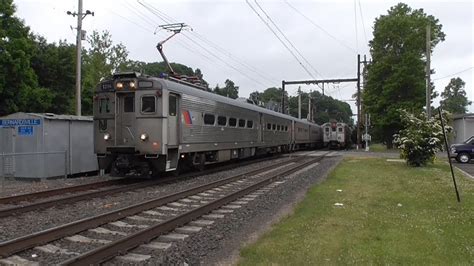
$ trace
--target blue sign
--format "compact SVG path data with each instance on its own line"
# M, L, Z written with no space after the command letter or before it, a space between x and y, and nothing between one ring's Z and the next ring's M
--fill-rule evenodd
M21 136L33 136L34 130L33 126L19 126L18 129L18 135Z
M3 119L5 120L0 120L0 127L5 127L24 126L37 126L41 124L41 120L39 119Z

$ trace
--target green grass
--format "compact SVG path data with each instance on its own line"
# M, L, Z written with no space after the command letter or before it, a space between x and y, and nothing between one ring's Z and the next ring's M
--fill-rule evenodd
M285 218L255 243L244 248L241 252L240 265L267 265L271 264L286 265L351 264L378 264L425 265L429 264L444 265L474 265L474 181L458 174L457 178L462 200L461 204L456 202L448 164L438 163L422 168L412 168L398 162L387 162L383 159L355 158L346 158L330 175L324 183L314 186L308 193L304 201L298 205L293 215ZM333 203L343 203L344 207L336 207Z
M386 145L379 143L375 143L373 144L369 144L369 148L371 152L398 152L398 149L393 148L391 149L387 149Z

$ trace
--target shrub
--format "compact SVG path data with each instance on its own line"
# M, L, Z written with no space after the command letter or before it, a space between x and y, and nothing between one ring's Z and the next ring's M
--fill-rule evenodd
M426 165L429 162L433 162L438 151L443 150L444 140L441 124L441 122L438 115L434 115L432 118L428 119L425 113L415 114L410 113L405 110L400 110L400 116L404 129L400 130L399 133L394 135L394 143L399 150L400 148L400 157L407 160L408 165L417 167ZM443 113L443 118L447 132L451 132L451 127L446 126L447 117L447 113Z

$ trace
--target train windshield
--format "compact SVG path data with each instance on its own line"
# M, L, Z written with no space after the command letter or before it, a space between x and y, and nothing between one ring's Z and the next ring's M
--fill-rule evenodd
M141 109L142 113L155 113L156 111L156 97L154 96L143 96L141 100L141 105L142 103Z

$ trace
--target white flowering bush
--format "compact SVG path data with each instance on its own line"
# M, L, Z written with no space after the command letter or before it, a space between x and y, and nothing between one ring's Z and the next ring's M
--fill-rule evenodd
M435 154L439 151L443 149L444 142L444 138L441 125L441 121L439 119L439 115L434 114L429 120L424 112L416 115L408 112L405 110L400 110L403 129L399 131L399 133L394 135L394 143L399 150L401 158L406 159L408 165L415 166L424 166L429 162L433 162L435 158ZM452 128L446 125L447 118L447 113L443 113L443 119L445 123L446 132L450 132Z

